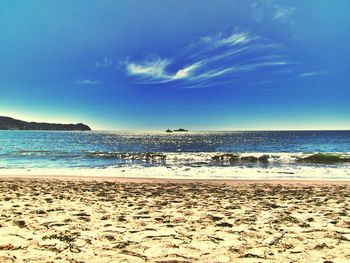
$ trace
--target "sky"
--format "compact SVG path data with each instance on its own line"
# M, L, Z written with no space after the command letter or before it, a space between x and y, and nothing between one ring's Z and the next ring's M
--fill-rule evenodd
M156 130L173 129L181 127L193 130L243 130L350 129L350 17L348 13L350 1L344 0L175 0L110 0L65 0L43 1L1 0L0 5L0 114L30 121L41 121L67 123L85 122L94 129L107 130Z

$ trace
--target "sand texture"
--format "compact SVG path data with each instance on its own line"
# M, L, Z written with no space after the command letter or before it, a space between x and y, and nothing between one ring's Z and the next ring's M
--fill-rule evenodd
M0 262L168 262L333 262L350 262L350 184L318 184L240 183L187 182L115 181L91 180L0 178Z

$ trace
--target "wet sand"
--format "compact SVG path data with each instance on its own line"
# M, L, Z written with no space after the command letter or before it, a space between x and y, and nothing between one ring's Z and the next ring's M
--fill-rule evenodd
M7 177L0 177L0 262L182 262L350 262L350 182L278 181L224 181L192 180L128 179L80 177Z

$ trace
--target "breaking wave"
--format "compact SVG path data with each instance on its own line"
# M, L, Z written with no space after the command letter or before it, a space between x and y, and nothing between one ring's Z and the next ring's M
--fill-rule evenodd
M248 164L259 164L263 165L284 164L343 164L350 163L350 153L252 153L206 152L155 152L107 152L99 151L77 152L55 151L20 151L13 152L5 157L40 158L63 159L69 158L76 159L82 159L111 160L120 163L143 163L147 164L182 165L215 165L232 166ZM0 157L4 157L2 154Z

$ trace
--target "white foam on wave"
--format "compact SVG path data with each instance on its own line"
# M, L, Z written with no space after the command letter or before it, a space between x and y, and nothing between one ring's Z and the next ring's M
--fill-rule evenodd
M145 153L124 153L104 152L106 153L93 152L94 157L114 158L118 158L129 161L136 160L150 161L151 160L155 162L160 161L166 161L167 164L172 165L198 163L209 163L213 162L213 157L217 156L228 155L236 155L240 158L249 157L254 157L258 158L264 156L269 156L268 161L271 162L290 163L294 162L299 158L303 158L313 154L295 153L281 153L249 152L245 153L207 152L167 152Z
M166 159L168 163L195 162L211 162L214 156L219 156L225 154L231 154L235 155L236 153L214 152L197 152L199 153L192 152L170 153L161 153L166 155ZM297 153L284 153L262 152L247 152L245 153L237 153L241 157L254 157L258 158L265 155L269 156L269 162L273 162L290 163L295 162L298 158L302 158L313 154L305 154L301 152Z

